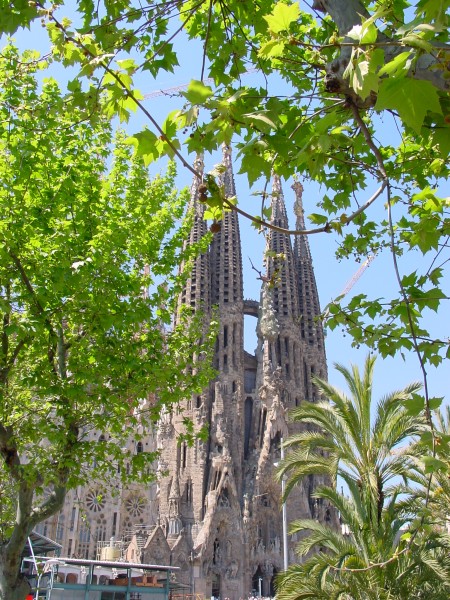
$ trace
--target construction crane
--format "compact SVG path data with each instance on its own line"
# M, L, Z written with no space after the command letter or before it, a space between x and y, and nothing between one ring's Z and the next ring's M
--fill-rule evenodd
M190 82L171 87L154 91L144 95L145 100L161 96L163 96L178 92L187 89ZM255 68L251 68L240 75L246 75L259 71ZM208 78L203 80L204 84L210 83L214 83L214 78Z
M341 292L339 297L345 296L353 287L374 259L376 255L369 255L354 274L349 280Z
M337 300L347 295L369 266L374 259L376 255L369 255L364 262L360 265L358 269L348 281L343 289L339 295L324 308L322 319L324 322L330 316L330 306L336 303Z
M145 100L160 96L164 96L184 90L189 86L189 83L185 83L179 85L159 90L154 91L144 95ZM211 79L207 79L202 82L207 83L214 81Z

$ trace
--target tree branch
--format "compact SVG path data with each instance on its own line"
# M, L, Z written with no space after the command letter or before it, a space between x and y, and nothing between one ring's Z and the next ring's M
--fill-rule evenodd
M64 482L60 482L59 485L55 485L54 489L47 497L41 506L33 509L31 512L30 522L33 527L40 522L41 522L53 515L63 507L67 489Z
M39 316L43 317L44 323L48 330L51 337L55 340L57 340L57 336L52 324L39 300L28 276L18 256L9 248L8 253L12 259L18 270L21 278L32 299L34 305ZM51 366L55 373L57 372L54 361L55 357L55 350L50 343L48 351L48 358Z
M14 437L12 428L7 426L0 422L0 453L2 456L6 467L12 476L16 481L20 481L22 477L21 468L21 462L17 447L14 441Z

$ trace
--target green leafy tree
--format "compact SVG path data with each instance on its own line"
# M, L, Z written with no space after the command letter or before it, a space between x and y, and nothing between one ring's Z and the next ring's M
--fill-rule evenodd
M283 600L299 600L305 598L355 600L401 600L412 597L424 600L431 597L437 600L444 600L448 597L450 585L449 537L443 532L428 526L423 527L413 536L407 530L410 517L402 517L397 502L397 494L393 493L383 507L380 523L376 530L368 523L368 514L359 490L352 490L347 499L331 488L323 488L317 492L317 499L327 502L339 512L348 529L346 534L313 520L305 520L292 523L290 531L305 536L298 545L297 550L302 562L291 566L278 577L277 597Z
M442 331L436 336L423 323L430 311L438 311L449 295L445 285L449 232L448 200L439 193L439 183L448 179L450 145L449 0L419 0L411 4L404 0L314 0L310 6L288 0L261 0L257 3L234 0L155 0L142 6L130 0L108 1L81 0L74 2L23 1L3 4L0 13L1 29L10 34L22 27L35 27L40 18L52 42L52 57L77 73L69 85L73 102L98 110L99 94L106 97L102 110L127 122L132 111L139 110L146 116L148 126L131 137L137 152L148 164L166 155L178 157L184 167L192 171L190 152L213 151L223 142L237 145L241 170L252 184L262 176L268 180L272 170L287 178L295 174L322 186L309 218L314 226L297 234L332 233L338 237L337 257L355 256L358 260L385 251L390 252L399 294L359 295L348 302L339 298L327 311L329 327L346 327L357 344L364 343L386 356L413 350L418 355L422 377L426 381L426 362L437 365L450 356L449 342ZM181 93L179 107L160 123L147 106L138 85L177 69L180 56L187 50L199 53L188 89ZM207 179L210 213L217 220L224 208L231 208L252 219L257 229L269 228L266 183L255 208L229 203L211 175ZM243 75L250 70L260 72L260 85L246 85ZM429 398L424 384L425 406L429 417ZM401 256L414 257L402 269Z
M410 445L399 451L393 451L402 443L426 429L422 417L410 413L404 405L420 390L420 383L414 383L401 390L393 392L382 399L376 407L376 416L372 418L373 403L372 392L375 357L369 355L366 360L363 373L353 364L351 370L340 364L335 364L336 370L343 375L351 395L347 396L337 388L316 377L315 384L324 399L316 403L305 402L299 407L291 411L292 420L316 426L313 431L306 430L290 437L286 442L286 446L292 448L281 471L289 473L286 488L287 494L301 477L311 474L325 474L335 486L338 477L342 479L349 489L357 489L366 496L365 506L369 509L368 520L375 525L380 522L380 516L386 496L386 488L396 477L405 476L411 465L409 453Z
M387 395L374 406L372 392L374 357L368 357L362 375L356 366L349 370L341 365L335 366L343 376L351 394L350 398L323 380L316 379L315 384L324 399L316 403L305 403L292 411L292 419L305 425L305 430L287 439L286 444L290 450L280 466L279 477L287 476L286 494L303 478L311 474L327 475L333 485L320 487L315 494L319 502L337 511L346 528L341 531L315 520L300 520L291 524L291 532L301 532L302 538L297 550L305 562L289 567L288 571L280 576L277 597L283 600L305 598L388 599L414 597L426 598L432 592L435 598L445 598L450 588L450 563L448 559L449 538L441 531L422 525L419 532L417 525L424 513L401 510L400 495L408 492L406 482L414 463L413 442L427 427L422 417L407 410L407 404L421 386L416 383ZM335 490L338 476L345 482L349 498Z
M151 481L154 453L127 454L123 443L138 424L149 427L158 419L162 405L168 410L181 399L203 388L210 377L207 335L201 340L201 323L181 315L178 327L167 332L181 280L174 274L183 258L182 244L188 223L180 225L188 194L174 190L174 166L170 165L166 175L151 180L141 159L133 159L123 134L112 135L110 123L102 117L92 117L84 110L74 108L51 78L38 85L34 73L41 65L34 54L20 55L9 45L0 56L0 171L1 175L0 204L0 488L1 515L0 544L0 599L23 600L29 587L19 574L21 553L32 528L61 509L66 491L93 479L104 481L117 477L118 465L123 476ZM193 346L199 359L195 375L191 367ZM92 440L91 431L103 434L101 439Z
M1 30L10 34L41 19L51 38L53 56L67 66L80 69L70 86L75 102L97 107L99 93L106 94L105 112L127 122L131 112L138 109L147 117L149 127L132 136L137 152L149 163L164 155L177 156L185 167L193 171L187 152L215 150L222 142L237 142L242 170L252 184L261 176L269 179L272 169L286 178L296 174L321 184L323 191L309 217L315 226L298 234L333 232L340 236L338 255L364 257L387 249L391 250L400 293L394 298L358 296L347 306L334 302L328 314L331 327L345 326L358 344L364 342L384 356L413 348L423 363L439 364L450 351L445 337L432 336L424 326L422 316L429 310L437 311L447 292L441 286L444 275L446 240L449 233L448 200L439 196L438 181L448 177L450 126L449 76L449 0L421 0L411 5L404 0L382 0L373 4L366 0L315 0L310 7L286 0L262 0L257 4L235 0L189 0L182 2L160 0L140 6L130 0L96 2L79 0L73 15L73 3L39 1L5 4L0 10ZM138 82L177 69L180 54L190 42L201 41L203 49L179 107L161 124L143 103ZM212 177L207 180L213 217L230 207L253 219L258 228L268 227L265 188L262 193L261 212L229 205ZM401 254L410 251L425 258L416 270L400 273L397 262ZM246 86L241 75L252 69L261 72L261 87Z

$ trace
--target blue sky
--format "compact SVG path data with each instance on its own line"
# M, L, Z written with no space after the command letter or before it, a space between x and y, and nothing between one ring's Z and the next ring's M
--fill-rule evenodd
M337 261L334 255L337 244L337 235L333 233L309 236L320 299L322 308L338 295L361 265L353 260ZM389 391L400 387L413 380L421 380L421 374L417 357L413 353L377 361L375 393L379 397ZM165 73L156 82L147 72L138 83L143 94L184 84L192 78L199 79L201 68L198 45L182 41L181 64L174 74ZM398 289L390 254L386 252L377 256L348 294L363 293L376 297L387 294ZM241 220L241 232L243 243L243 259L245 290L245 297L259 299L260 283L255 272L251 268L249 257L257 268L262 268L262 258L264 239L245 220ZM338 330L327 332L326 342L330 381L339 386L341 382L340 376L331 368L334 362L363 364L367 351L364 347L357 349L351 347L351 339ZM264 183L256 183L250 191L245 176L237 175L238 165L235 166L235 175L239 202L246 211L257 214L259 199L250 193L263 188ZM156 96L145 100L145 106L161 124L169 111L182 106L184 100L179 97ZM21 48L35 48L46 54L49 47L45 32L38 22L30 32L18 32L15 37ZM445 396L449 378L448 360L439 367L428 366L430 396ZM306 215L313 211L317 198L326 192L316 185L306 183L303 198ZM428 325L442 337L449 336L448 318L443 322L430 312ZM256 323L254 319L246 318L247 350L252 351L255 345L253 329ZM67 72L57 65L52 65L51 74L63 84L76 73ZM133 134L146 124L145 117L139 113L131 119L127 129ZM287 207L292 216L290 225L294 225L294 218L292 213L293 193L290 188L291 182L284 182L283 187ZM414 253L400 259L400 270L404 274L418 258ZM379 219L385 212L383 205L385 199L379 198L369 210ZM179 186L190 185L191 175L179 165ZM218 155L214 157L205 156L205 168L209 170L221 159ZM243 84L258 85L258 74L253 73L245 76ZM390 136L395 129L388 118L383 126L383 133ZM152 164L151 170L154 174L160 167ZM369 197L371 192L367 189L367 194L360 202Z

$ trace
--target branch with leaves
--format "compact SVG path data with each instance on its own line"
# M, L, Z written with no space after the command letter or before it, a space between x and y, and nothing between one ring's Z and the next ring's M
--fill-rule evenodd
M170 408L203 389L212 376L209 357L213 334L203 330L199 320L183 318L170 332L165 329L170 323L183 278L176 273L183 259L183 240L190 221L182 222L189 194L174 189L175 167L170 163L166 174L151 179L142 160L135 157L123 131L113 135L108 120L98 115L92 119L64 98L55 79L38 83L38 70L43 68L32 53L22 56L9 44L0 57L0 171L3 184L0 193L2 250L0 254L0 478L7 483L8 495L2 497L0 539L0 598L23 598L29 589L20 572L22 550L33 527L61 509L67 491L92 480L117 481L118 465L123 480L153 481L155 452L142 453L137 459L131 447L124 451L130 432L140 426L150 429L158 418L162 407ZM194 346L202 357L194 374L189 368ZM140 410L143 398L159 398L145 411ZM92 436L104 435L102 444ZM131 465L128 477L126 463Z

